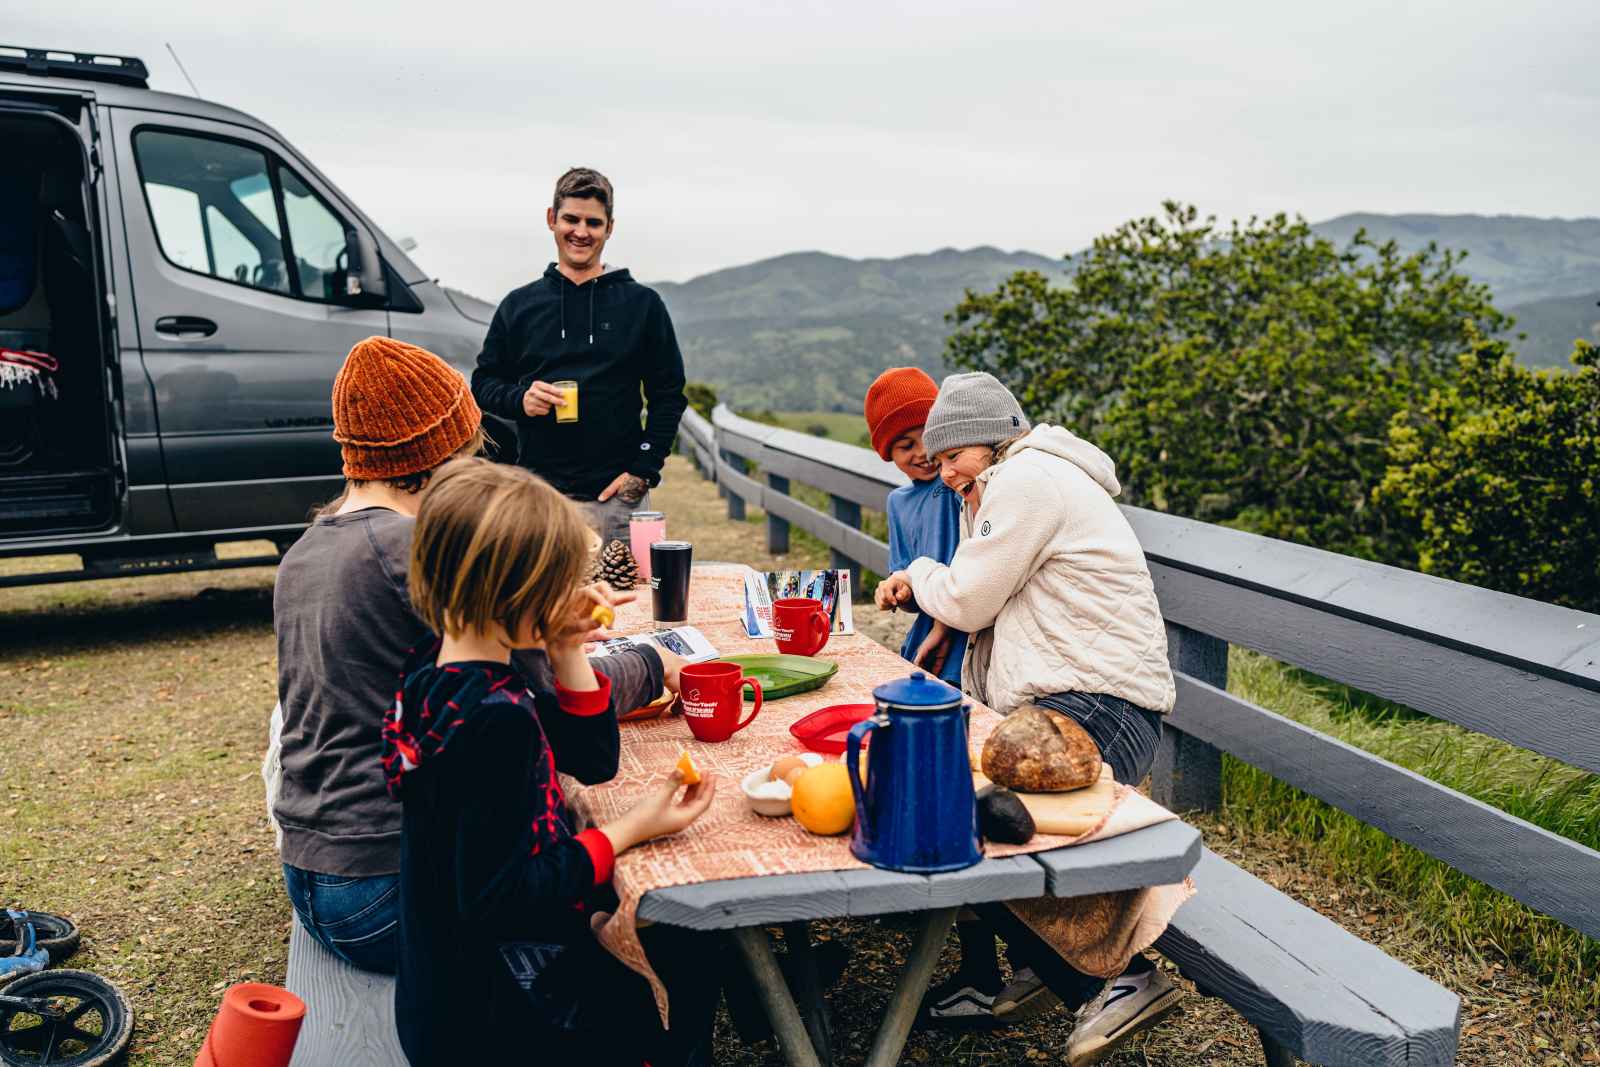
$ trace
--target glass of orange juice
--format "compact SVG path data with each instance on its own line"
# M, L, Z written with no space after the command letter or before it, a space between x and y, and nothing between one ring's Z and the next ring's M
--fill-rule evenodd
M563 380L551 383L555 387L562 390L564 397L563 402L555 407L556 421L560 423L577 422L579 418L578 399L578 383L573 380Z

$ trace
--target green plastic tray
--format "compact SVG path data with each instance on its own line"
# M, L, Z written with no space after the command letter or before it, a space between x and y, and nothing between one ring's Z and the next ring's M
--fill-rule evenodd
M745 675L754 678L761 685L764 700L775 700L819 688L838 671L838 664L833 661L783 654L750 654L724 657L723 661L738 664ZM747 689L744 696L748 702L752 697Z

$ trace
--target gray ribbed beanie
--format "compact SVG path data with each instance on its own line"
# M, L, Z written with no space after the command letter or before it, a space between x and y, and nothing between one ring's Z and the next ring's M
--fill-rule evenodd
M995 445L1030 429L1030 424L1013 395L993 376L984 371L948 375L942 383L923 430L923 444L930 458L946 450L972 445Z

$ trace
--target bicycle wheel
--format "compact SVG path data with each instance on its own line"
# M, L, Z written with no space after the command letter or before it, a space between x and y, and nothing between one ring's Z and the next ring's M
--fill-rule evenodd
M51 998L65 1013L65 1018L54 1019L0 1003L0 1063L8 1067L103 1067L120 1061L130 1043L134 1022L131 1006L117 987L91 972L72 970L46 971L17 979L4 988L5 997Z
M62 916L40 911L26 911L18 909L34 927L37 947L43 948L48 952L52 966L58 965L73 954L80 945L81 936L78 928L73 921ZM16 950L19 934L15 923L4 910L0 908L0 956L12 955Z

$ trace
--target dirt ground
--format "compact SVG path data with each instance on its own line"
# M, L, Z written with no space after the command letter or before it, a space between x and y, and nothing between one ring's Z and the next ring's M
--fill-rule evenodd
M69 913L84 930L84 947L71 964L97 971L125 989L138 1016L133 1065L191 1064L223 989L239 980L283 981L290 914L264 813L258 769L275 688L271 568L0 590L0 902ZM1594 1021L1555 1018L1539 1006L1539 987L1486 944L1471 952L1444 951L1405 904L1374 887L1332 877L1312 850L1295 841L1243 834L1212 815L1195 819L1213 848L1458 992L1463 997L1462 1065L1600 1064L1600 1034ZM840 1064L860 1063L904 959L909 935L901 921L820 923L820 935L847 942L853 954L833 996ZM1180 1013L1110 1062L1120 1067L1260 1064L1254 1033L1223 1003L1191 996ZM668 514L672 534L694 540L696 559L766 563L759 522L729 523L714 490L675 456L653 502ZM1005 1031L979 1034L915 1033L905 1057L915 1063L1017 1065L1059 1062L1071 1019L1061 1011ZM771 1041L743 1046L726 1024L718 1030L718 1063L776 1065L783 1061ZM896 623L861 607L862 628L897 647ZM818 565L827 555L797 540L788 565ZM956 957L953 937L942 962L947 969Z

